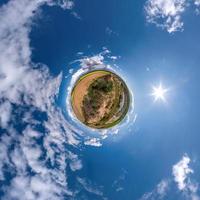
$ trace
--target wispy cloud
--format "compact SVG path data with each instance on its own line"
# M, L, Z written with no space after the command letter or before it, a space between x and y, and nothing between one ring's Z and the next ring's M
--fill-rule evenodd
M120 35L109 27L106 27L105 32L107 34L110 36L118 36Z
M80 183L87 192L92 193L99 196L103 196L103 192L100 190L102 190L99 186L95 186L95 185L96 184L92 183L86 179L84 178L77 177L78 182Z
M171 180L165 179L164 179L159 182L161 183L158 183L156 187L150 192L144 194L140 200L155 200L162 199L166 196L169 189L170 181Z
M91 138L87 140L83 143L86 145L88 145L98 147L102 146L101 139L97 138Z
M58 6L62 8L63 9L72 9L74 6L74 1L70 0L46 0L48 5L53 6Z
M77 148L79 141L79 132L70 124L66 120L61 111L56 105L55 100L60 84L62 77L62 73L57 77L53 77L49 74L48 67L42 64L36 64L31 61L31 53L29 32L30 33L33 20L37 17L37 10L44 4L51 6L59 6L65 9L73 9L74 3L69 0L60 0L56 1L46 0L11 0L0 8L0 73L0 129L1 133L0 138L0 179L4 185L0 185L0 190L4 195L2 199L10 200L13 199L28 200L33 200L37 199L42 200L54 200L72 196L74 192L69 189L67 179L67 166L70 165L72 172L82 168L82 164L78 157L72 150ZM71 147L69 152L67 145Z
M154 189L150 192L145 193L142 197L141 200L148 200L167 199L172 198L174 194L174 190L178 190L178 195L180 195L180 199L193 200L199 200L200 198L198 194L199 192L199 185L195 179L195 178L190 175L194 174L194 170L190 167L191 161L191 159L186 153L177 163L172 166L172 176L163 179L156 185ZM174 187L174 182L176 183L175 188Z
M181 19L181 14L184 12L187 5L187 4L186 0L148 0L145 6L145 8L147 20L150 23L156 24L156 26L160 27L167 30L170 33L183 29L183 23Z
M72 171L80 170L82 167L82 163L78 156L79 155L77 155L73 153L69 152L70 163L70 167Z
M112 187L113 188L114 188L116 192L119 192L124 190L125 189L124 185L126 181L127 175L127 171L124 169L122 169L122 172L118 178L113 182Z

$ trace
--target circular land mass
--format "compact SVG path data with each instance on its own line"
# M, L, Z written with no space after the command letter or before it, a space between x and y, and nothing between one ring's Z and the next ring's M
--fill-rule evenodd
M81 76L77 81L71 93L71 103L73 111L76 116L81 122L90 127L98 129L109 128L114 126L121 122L127 113L129 108L130 102L130 96L128 88L123 80L119 76L114 73L110 71L104 70L94 70L96 71L89 72Z

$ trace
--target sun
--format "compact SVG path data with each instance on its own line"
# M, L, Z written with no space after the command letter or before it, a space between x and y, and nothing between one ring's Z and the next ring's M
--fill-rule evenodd
M168 91L168 89L163 87L161 83L160 82L159 86L155 87L156 86L153 86L153 90L151 94L153 97L154 95L154 101L163 100L161 101L166 101L166 97L165 99L166 94Z

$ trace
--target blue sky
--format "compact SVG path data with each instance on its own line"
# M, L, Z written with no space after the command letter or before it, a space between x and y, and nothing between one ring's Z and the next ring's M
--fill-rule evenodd
M199 44L200 26L199 16L200 10L200 0L147 0L143 1L123 0L92 0L77 1L65 0L0 0L0 134L0 199L7 200L107 200L156 200L160 199L175 200L200 200L200 178L199 117L200 111L199 106L200 48ZM89 63L94 63L94 68L110 68L123 77L133 95L134 101L126 120L119 126L103 131L94 131L81 125L73 116L68 104L68 96L75 80L80 74L89 70ZM158 88L161 83L166 93L155 101L156 95L152 96L153 88Z

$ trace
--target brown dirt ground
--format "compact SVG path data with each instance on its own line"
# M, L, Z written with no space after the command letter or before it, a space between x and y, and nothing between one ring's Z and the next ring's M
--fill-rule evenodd
M96 79L105 75L109 73L110 72L104 71L95 71L93 72L87 74L87 75L77 82L72 92L72 107L75 114L80 121L84 122L84 117L82 111L82 104L84 96L87 92L87 90L91 83Z

